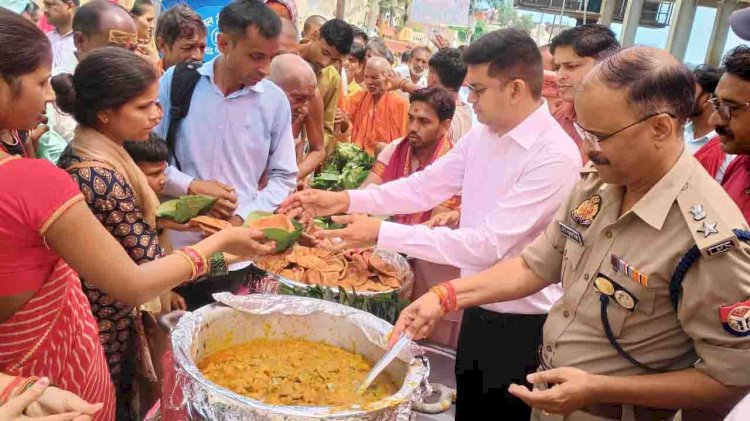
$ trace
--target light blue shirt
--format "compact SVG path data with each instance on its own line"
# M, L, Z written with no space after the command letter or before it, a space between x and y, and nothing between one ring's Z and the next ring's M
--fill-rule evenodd
M244 218L253 210L273 211L295 189L298 170L291 127L291 116L289 103L283 91L272 82L265 79L253 86L247 86L226 96L215 83L214 67L219 56L201 67L199 71L202 76L195 88L188 114L182 121L176 133L175 154L181 166L181 171L171 165L167 171L168 179L164 193L171 196L185 195L192 179L213 180L233 186L238 194L237 214ZM160 81L159 101L164 111L164 119L153 131L166 140L170 116L170 92L174 67L168 69ZM267 186L259 192L258 185L266 168L268 172ZM177 240L183 235L172 235L175 249L191 242Z

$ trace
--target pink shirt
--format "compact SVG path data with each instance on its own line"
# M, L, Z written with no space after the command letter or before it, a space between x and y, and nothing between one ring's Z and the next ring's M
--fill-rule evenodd
M381 226L377 246L429 261L459 267L463 276L485 270L501 259L520 255L523 248L542 232L579 178L581 159L576 145L551 116L546 102L520 124L502 137L482 125L472 128L451 151L424 170L402 179L357 191L350 191L350 212L384 215L416 213L430 209L457 194L462 194L461 227L455 230L444 228L430 229L423 225L408 226L385 222ZM517 301L492 304L483 307L496 312L526 314L544 314L561 295L561 289L555 284L534 295Z

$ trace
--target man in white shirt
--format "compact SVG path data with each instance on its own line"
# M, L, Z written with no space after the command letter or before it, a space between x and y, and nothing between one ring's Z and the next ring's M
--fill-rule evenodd
M207 194L220 198L212 209L214 216L221 217L238 226L251 211L273 211L296 186L297 168L291 122L290 105L283 91L268 79L272 58L278 54L281 19L263 3L257 0L243 0L230 3L220 11L217 45L221 54L198 69L199 79L192 94L189 111L176 128L174 143L165 194L172 196L191 194ZM219 280L188 285L179 291L185 298L190 309L212 302L211 293L238 289L244 278L243 266L233 266L229 275ZM159 100L165 114L155 133L166 139L169 131L172 103L172 82L178 65L166 71L160 82ZM201 239L196 233L173 232L171 236L174 249L195 243ZM268 174L266 186L261 190L258 185L264 172Z
M283 202L281 210L291 214L335 215L340 213L390 215L427 211L459 192L462 196L460 228L453 230L443 227L431 229L423 225L407 226L358 215L334 217L336 221L349 225L344 229L325 232L322 236L342 238L335 248L361 247L377 243L378 247L404 253L416 258L459 267L463 276L485 270L503 257L515 256L543 230L580 176L581 158L575 145L550 114L541 94L543 80L542 59L534 42L527 34L515 29L502 29L485 35L467 48L462 58L468 66L467 83L472 92L469 98L482 125L472 128L450 152L422 171L392 182L358 191L328 192L309 190L297 193ZM506 419L528 419L530 411L524 403L507 395L507 387L514 382L524 382L526 373L536 369L542 327L549 309L562 293L556 285L523 300L468 309L464 314L459 341L456 372L458 388L457 420L485 419L488 413L501 414Z
M428 86L428 62L431 55L430 50L423 46L413 48L408 63L404 63L398 66L394 69L397 74L417 85L417 88L423 88Z
M717 85L722 75L722 70L710 65L702 65L696 67L692 72L696 80L696 98L691 117L685 125L685 130L684 137L686 149L692 154L694 154L711 139L717 136L713 128L708 122L709 118L714 110L709 100L713 95Z
M79 0L44 0L45 13L48 21L55 29L47 34L51 44L53 57L52 70L53 75L60 73L73 73L78 62L75 55L76 47L75 48L73 29L73 19L79 5Z

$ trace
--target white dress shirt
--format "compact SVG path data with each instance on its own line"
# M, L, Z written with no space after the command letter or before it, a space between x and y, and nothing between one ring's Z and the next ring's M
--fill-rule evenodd
M56 29L47 34L51 47L53 57L52 72L52 76L62 73L68 73L73 74L78 62L75 55L76 49L74 41L74 32L72 31L62 36Z
M238 198L237 214L244 218L253 210L272 211L295 189L298 170L291 127L291 116L289 103L283 91L271 81L265 79L253 86L247 86L226 96L215 83L214 66L218 57L200 67L201 78L195 88L188 114L181 122L176 132L175 153L182 170L170 165L167 171L168 179L164 194L172 196L185 195L192 179L214 180L233 186L236 190ZM174 67L165 72L160 82L159 101L164 111L164 117L154 132L166 140L170 116L170 91ZM201 240L198 234L176 232L170 235L175 249ZM268 184L262 191L258 191L258 184L262 175L268 169Z
M458 193L462 196L461 218L459 229L438 228L430 229L423 225L409 226L386 222L382 223L377 246L432 262L459 267L463 277L487 269L502 259L519 255L523 248L542 232L579 178L581 163L580 153L572 140L555 121L545 103L505 136L498 136L483 124L471 129L450 152L422 171L402 179L358 191L350 191L350 213L365 213L382 215L406 214L429 210ZM503 313L528 314L544 314L563 293L559 286L552 285L534 295L515 301L485 305L485 309Z

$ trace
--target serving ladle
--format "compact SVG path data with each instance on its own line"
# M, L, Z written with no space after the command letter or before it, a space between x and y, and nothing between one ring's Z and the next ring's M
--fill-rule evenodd
M383 357L378 361L368 373L364 380L357 389L357 393L362 394L367 390L377 377L398 355L410 342L410 338L406 335L402 333L399 339L389 351L385 353Z

